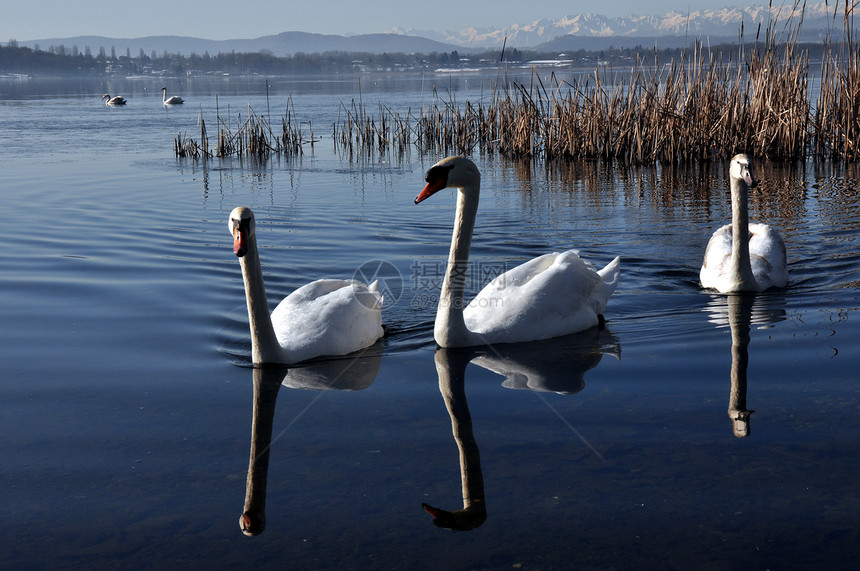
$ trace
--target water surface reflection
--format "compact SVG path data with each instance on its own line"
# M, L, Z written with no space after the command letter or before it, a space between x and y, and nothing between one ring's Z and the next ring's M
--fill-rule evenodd
M747 409L747 372L749 361L748 347L750 342L751 324L763 329L785 319L786 313L784 309L785 302L784 295L780 293L774 294L735 293L724 296L714 295L705 309L709 315L709 321L720 326L729 325L731 332L731 385L728 412L732 425L734 435L739 438L749 437L751 430L750 416L754 411Z
M246 536L255 536L264 532L266 521L266 501L269 460L272 438L276 400L281 387L319 391L332 390L363 390L371 385L379 371L382 353L377 345L365 351L340 359L327 360L289 368L253 368L253 407L251 429L251 447L244 508L239 520L240 527ZM290 425L299 419L301 413L290 421Z
M452 432L459 451L460 470L462 486L463 509L447 510L422 503L422 507L433 516L433 523L438 527L460 531L475 529L483 524L487 518L483 473L465 391L466 368L470 362L506 377L503 386L507 388L555 392L561 394L576 394L585 387L584 374L598 365L605 353L620 357L620 345L606 327L596 327L580 333L540 342L498 345L489 347L448 349L438 348L434 355L439 382L439 389L451 419Z

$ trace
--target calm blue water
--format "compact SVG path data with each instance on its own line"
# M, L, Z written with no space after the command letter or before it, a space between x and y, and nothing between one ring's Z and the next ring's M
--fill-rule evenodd
M180 132L196 138L201 110L213 135L215 106L231 120L266 111L265 82L234 78L222 81L6 82L0 88L0 190L5 247L1 249L0 407L3 568L133 568L226 567L374 569L731 568L845 568L860 556L858 473L860 286L860 171L850 165L761 163L751 214L780 228L789 250L790 283L787 290L733 300L700 290L697 273L709 235L730 218L724 164L629 170L598 163L526 164L476 154L484 188L473 250L474 291L495 273L538 254L573 246L599 265L621 254L624 277L607 310L607 328L543 345L438 355L431 335L438 281L450 237L455 197L444 193L416 207L412 202L435 155L350 161L334 153L328 136L342 106L360 95L371 112L380 104L414 111L432 100L433 85L462 101L486 95L494 77L272 81L268 100L273 116L282 116L287 99L322 140L295 160L195 162L173 158L173 137ZM264 373L248 367L250 344L241 277L225 221L237 204L254 208L270 302L318 277L350 277L367 262L392 264L386 280L396 294L384 312L388 338L361 360ZM252 441L270 456L252 471L255 494L266 493L266 531L250 539L240 531ZM438 529L420 504L461 510L464 496L487 507L461 533ZM748 438L736 438L727 411L731 398L744 400L752 413ZM160 86L187 99L182 108L162 109ZM99 102L104 91L130 98L126 108L110 109Z

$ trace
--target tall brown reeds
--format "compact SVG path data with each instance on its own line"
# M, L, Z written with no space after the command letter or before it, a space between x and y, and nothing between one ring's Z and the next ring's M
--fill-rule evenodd
M422 151L465 153L476 147L510 157L581 158L617 159L633 163L690 161L730 155L740 149L762 156L793 159L802 157L809 141L808 55L796 49L799 22L785 44L778 43L775 27L769 26L745 57L742 33L737 54L722 54L707 50L698 41L678 59L667 64L639 59L626 76L604 67L577 78L561 81L553 74L546 85L536 72L528 84L516 83L491 97L488 102L458 104L438 98L420 113L412 126L407 119L384 111L379 117L370 117L363 106L353 103L341 123L333 128L335 140L350 148L382 150L390 141L389 131L399 132L398 145L403 146L408 138Z
M184 134L177 135L173 143L176 157L205 158L238 156L250 158L265 159L273 155L293 156L302 154L305 142L312 145L315 141L311 124L309 138L306 139L301 122L297 120L291 97L287 102L285 113L280 122L281 129L279 135L273 129L267 115L259 115L249 104L247 116L243 119L240 113L236 118L235 130L228 124L230 112L226 118L221 116L216 96L216 116L218 127L214 150L210 150L204 117L201 109L199 123L201 128L199 141L189 138Z
M801 48L800 35L807 3L796 0L787 10L790 17L758 27L753 42L746 42L742 25L736 50L725 52L709 49L695 41L679 58L666 63L640 56L627 74L605 67L562 81L553 74L545 85L536 72L528 83L515 83L476 104L442 100L434 90L434 102L422 110L413 123L400 117L386 117L400 135L398 144L401 148L408 140L421 150L440 153L465 152L475 148L512 157L577 158L615 159L637 164L659 161L668 163L727 157L742 150L757 156L789 160L811 157L860 161L860 51L853 37L853 1L834 9L834 22L841 18L843 27L841 47L835 48L827 38L818 99L814 108L810 98L809 52ZM332 130L353 149L372 146L380 152L383 141L375 137L383 117L372 118L362 112L358 122L349 114L348 122Z
M860 161L860 51L854 37L854 2L844 2L842 14L842 39L839 46L834 46L832 38L828 36L825 40L825 53L821 65L821 76L819 94L812 123L812 152L815 157L845 160L855 162ZM834 22L838 13L834 14Z
M475 149L517 158L542 157L546 159L598 158L636 164L685 162L727 157L741 151L773 159L796 160L810 157L860 161L860 51L853 37L853 1L834 9L834 26L841 17L843 27L840 47L827 37L817 101L814 108L810 100L809 55L799 42L806 2L794 1L788 19L758 27L752 41L747 42L741 25L737 46L724 52L694 41L676 60L661 62L655 49L653 56L639 56L628 72L618 72L607 66L563 79L554 74L544 79L535 71L527 83L513 82L474 102L458 103L452 94L442 98L434 87L432 101L416 112L410 109L402 115L379 103L377 114L369 113L361 96L341 108L331 133L336 150L365 157L392 152L402 155L409 147L440 154L468 153ZM282 124L282 135L275 137L267 120L249 109L247 120L238 124L235 136L220 118L215 155L247 154L264 157L271 153L297 154L302 152L302 129L295 124L291 102ZM177 156L195 156L197 143L178 136L175 145Z

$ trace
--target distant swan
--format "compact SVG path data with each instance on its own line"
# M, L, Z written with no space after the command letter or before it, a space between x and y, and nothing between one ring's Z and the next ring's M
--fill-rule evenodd
M172 96L169 98L167 98L166 93L166 87L162 87L163 95L163 105L170 105L183 104L184 100L180 97L176 96Z
M758 185L752 171L752 162L746 154L738 154L732 158L729 171L731 190L732 224L723 226L714 233L708 244L700 272L700 280L703 287L716 289L722 293L737 292L760 292L772 287L785 287L788 278L785 245L777 230L765 224L749 223L748 202L748 190Z
M107 93L103 95L102 99L107 106L116 106L125 105L127 102L127 100L120 96L116 96L112 98Z
M445 348L548 339L585 330L598 324L609 298L617 286L620 274L620 259L616 258L599 272L573 250L542 255L504 273L493 280L466 306L464 301L465 277L479 199L480 173L472 161L464 157L449 157L432 166L426 174L427 185L415 200L417 204L445 187L459 189L451 247L435 320L434 336L438 345Z
M256 240L253 211L245 207L237 207L231 213L227 224L234 239L234 253L239 257L244 281L252 341L252 360L255 365L270 364L292 364L321 356L345 355L371 345L383 335L381 320L382 297L375 282L369 286L355 280L321 279L301 287L282 300L270 316Z

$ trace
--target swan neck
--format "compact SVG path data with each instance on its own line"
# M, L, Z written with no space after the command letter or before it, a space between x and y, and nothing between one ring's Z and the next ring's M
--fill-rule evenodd
M256 237L252 235L248 239L248 246L246 254L239 259L244 281L252 342L252 360L254 364L282 362L281 355L282 351L272 324L258 251Z
M748 186L743 180L733 178L731 183L732 221L732 274L740 289L755 289L755 282L751 267L749 245L750 236L749 231L748 196Z
M443 347L461 346L469 344L469 332L465 324L463 313L465 305L464 298L469 257L479 199L479 184L458 189L457 205L450 250L444 279L442 284L434 331L436 342Z

